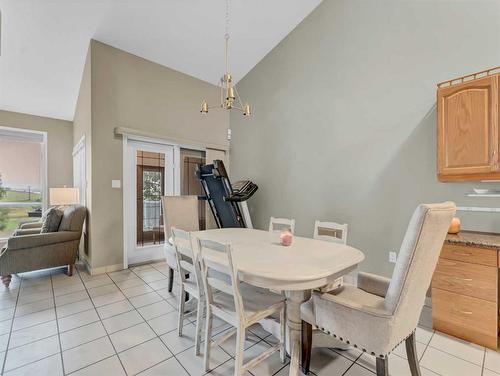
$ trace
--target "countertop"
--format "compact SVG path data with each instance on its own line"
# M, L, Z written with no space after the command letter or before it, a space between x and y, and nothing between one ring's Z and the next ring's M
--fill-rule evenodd
M500 250L500 234L496 233L491 233L472 231L463 230L456 234L448 234L446 238L446 243L456 244L471 245L480 247L491 248L495 249Z

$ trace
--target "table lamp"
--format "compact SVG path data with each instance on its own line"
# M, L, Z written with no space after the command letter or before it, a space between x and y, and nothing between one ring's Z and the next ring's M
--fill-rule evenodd
M74 188L63 187L61 188L49 188L50 202L50 206L66 206L79 203L79 188Z

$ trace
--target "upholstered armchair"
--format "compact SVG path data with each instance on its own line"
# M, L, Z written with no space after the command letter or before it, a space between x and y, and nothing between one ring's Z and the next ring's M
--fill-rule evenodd
M82 232L83 225L86 215L86 208L79 205L65 207L58 231L54 232L41 233L42 222L28 223L23 225L9 238L5 247L1 250L0 257L0 274L2 277L2 281L8 288L12 274L25 272L61 266L68 266L68 274L72 275L74 266L78 253L78 249Z
M170 244L171 232L171 228L174 227L188 232L199 230L198 200L198 196L190 195L186 195L182 196L163 196L162 199L164 224L165 242L164 251L167 264L169 266L168 283L168 291L171 292L173 287L173 276L174 270L177 270L176 252L172 244Z
M455 212L455 205L452 201L439 204L423 204L418 206L411 219L399 253L397 262L391 280L368 273L359 273L358 286L344 285L341 289L328 293L314 292L310 300L301 305L302 329L302 371L307 374L309 370L312 343L312 325L340 340L376 357L377 376L388 376L388 356L393 349L405 340L410 369L413 376L420 375L420 370L416 353L415 331L436 264L451 221Z

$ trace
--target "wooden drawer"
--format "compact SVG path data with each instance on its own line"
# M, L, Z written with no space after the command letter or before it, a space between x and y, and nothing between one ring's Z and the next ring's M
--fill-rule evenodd
M498 267L497 254L497 250L490 249L473 246L466 246L457 244L445 243L443 246L441 253L441 257L447 259L471 263L483 265Z
M432 288L432 295L433 307L432 312L434 329L492 349L497 349L497 343L498 339L497 328L498 323L497 306L495 303L442 290L437 288Z
M497 291L498 281L498 271L497 267L493 267L440 258L435 271L432 282L432 287L456 293L486 300L496 303L498 295Z

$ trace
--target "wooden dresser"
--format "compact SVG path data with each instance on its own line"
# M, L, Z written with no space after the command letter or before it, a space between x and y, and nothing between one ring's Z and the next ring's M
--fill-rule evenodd
M434 329L474 343L494 349L498 347L499 300L498 255L500 248L500 234L494 234L475 232L463 231L456 235L448 235L441 252L439 261L432 280L432 316Z

